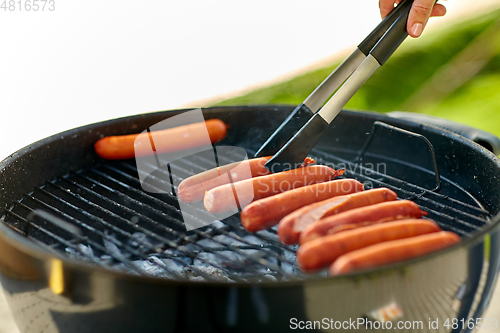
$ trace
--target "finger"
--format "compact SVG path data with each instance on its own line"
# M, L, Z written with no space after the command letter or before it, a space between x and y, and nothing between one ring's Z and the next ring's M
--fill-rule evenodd
M409 35L415 38L420 36L422 32L425 27L430 16L434 6L435 0L415 0L412 6L409 17L408 21L407 28Z
M441 4L436 4L433 9L431 13L431 17L438 16L443 16L445 15L447 11L445 6Z
M389 14L394 7L394 4L400 1L392 0L380 0L379 3L380 13L382 18L383 18Z

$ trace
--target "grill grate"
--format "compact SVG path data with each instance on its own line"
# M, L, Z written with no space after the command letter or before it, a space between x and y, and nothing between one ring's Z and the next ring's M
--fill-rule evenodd
M205 227L186 232L175 196L167 193L149 193L142 189L134 161L106 161L50 181L12 204L5 212L3 219L9 226L52 252L100 266L133 274L150 275L179 280L195 280L243 282L301 280L311 276L302 274L296 265L295 254L297 247L283 245L277 237L276 227L250 235L242 227L238 216L233 216ZM441 177L441 187L450 193L454 193L453 197L435 192L424 187L357 164L339 156L338 151L320 147L311 153L319 164L327 164L335 168L343 167L347 169L345 177L356 178L368 187L387 187L395 191L399 198L414 200L434 220L445 230L453 231L464 237L468 237L488 222L490 216L475 199L458 185ZM203 171L202 165L208 162L201 157L172 166L174 177L185 177ZM384 156L383 160L398 167L410 168L413 172L433 177L433 172L414 165L406 165L400 161L393 161ZM161 170L152 179L153 183L160 184L170 177L166 170ZM364 152L364 156L376 159L376 155ZM221 165L229 162L220 156ZM215 218L206 212L199 212L210 218Z

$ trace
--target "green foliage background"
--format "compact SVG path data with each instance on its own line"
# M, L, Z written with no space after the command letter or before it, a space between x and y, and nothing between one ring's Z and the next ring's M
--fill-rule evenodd
M383 112L396 111L409 111L425 113L467 124L488 131L500 137L500 9L485 15L453 24L439 31L430 32L418 39L407 39L386 64L377 71L351 100L345 108ZM321 68L278 84L256 90L241 96L221 101L214 105L300 104L339 63L333 63L327 67ZM477 60L484 56L486 48L491 52L490 56L482 63L478 72L463 81L460 71L446 81L441 78L443 69L453 73L457 55L466 51L473 56L461 65L470 66L477 65ZM458 88L450 90L450 83L464 81ZM475 44L486 31L490 31L489 35L482 38L481 44ZM424 90L420 95L416 95L420 90Z

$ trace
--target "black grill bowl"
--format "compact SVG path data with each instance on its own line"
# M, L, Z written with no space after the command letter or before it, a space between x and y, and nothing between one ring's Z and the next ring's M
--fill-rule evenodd
M414 328L405 331L429 331L429 321L439 320L439 331L453 331L443 325L447 320L458 319L459 327L454 332L468 331L467 321L481 316L487 306L499 268L500 163L497 157L472 141L438 128L367 112L342 111L311 154L319 162L347 168L345 176L359 179L368 187L388 187L396 191L399 197L415 200L444 230L454 231L463 238L460 244L425 257L390 266L340 277L327 277L324 272L308 276L299 274L283 277L280 265L290 259L292 267L295 248L282 246L275 241L275 229L255 235L263 242L251 248L268 255L263 265L269 264L270 279L241 278L227 266L225 273L234 278L231 283L207 278L198 281L141 275L117 271L95 262L74 259L64 250L84 242L66 224L54 225L41 218L29 219L30 212L35 207L80 228L82 223L125 223L134 210L151 225L158 223L173 230L163 246L180 246L217 235L228 235L236 240L245 240L246 234L239 225L239 216L225 220L226 227L219 230L209 227L187 234L167 221L154 220L164 205L176 206L161 195L148 199L148 205L159 205L151 212L136 208L141 195L137 189L128 189L122 193L109 186L123 186L123 179L110 185L103 170L110 170L132 180L134 161L106 162L95 156L93 145L101 136L137 133L185 109L132 116L90 125L55 135L26 147L4 160L0 166L0 201L2 206L0 229L0 278L20 331L26 332L283 332L316 320L317 331L343 326L342 331L364 331L363 318L378 319L374 312L390 305L401 310L400 316L392 318L393 329L400 322ZM205 118L219 118L231 125L228 136L219 144L241 146L251 155L293 108L289 106L212 107L203 110ZM118 201L125 198L129 201L103 209L99 204L105 196ZM76 212L70 205L80 200L91 202L88 211ZM434 148L434 156L428 144L414 134L424 135ZM50 196L61 191L64 204ZM124 262L139 258L144 254L139 251ZM91 236L85 239L98 244L100 240ZM271 253L276 253L276 262L268 258ZM104 186L91 183L100 178ZM434 161L440 176L437 182Z

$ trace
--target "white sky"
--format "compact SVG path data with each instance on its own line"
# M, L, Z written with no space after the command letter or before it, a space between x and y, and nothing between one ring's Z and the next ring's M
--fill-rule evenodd
M1 134L0 159L34 141L64 130L97 121L138 113L175 108L190 102L241 89L298 69L360 42L380 20L377 0L312 0L306 1L286 0L232 0L194 0L190 1L154 0L139 1L55 0L55 12L0 11L0 107L3 125ZM447 2L450 17L469 7L471 0L452 0Z

